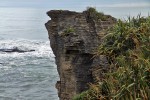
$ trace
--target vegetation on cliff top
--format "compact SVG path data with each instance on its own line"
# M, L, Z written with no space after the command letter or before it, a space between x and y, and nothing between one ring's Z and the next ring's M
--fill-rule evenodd
M101 20L102 21L107 21L108 20L110 16L108 15L104 15L104 13L102 12L98 12L95 8L89 7L88 7L86 11L91 18L97 21Z
M136 18L130 18L126 21L124 21L118 20L117 24L108 31L109 35L108 33L104 38L104 42L100 46L98 49L97 56L100 55L106 55L110 64L110 68L108 72L102 82L99 82L95 85L91 85L91 88L88 90L75 97L74 100L150 100L150 17L144 18L139 16Z

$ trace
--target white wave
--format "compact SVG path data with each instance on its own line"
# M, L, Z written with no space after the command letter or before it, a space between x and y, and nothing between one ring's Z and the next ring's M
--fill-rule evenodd
M28 62L29 64L31 59L33 63L38 63L38 60L36 59L49 59L54 58L54 55L50 47L50 45L49 41L45 41L31 40L25 40L21 39L19 40L0 40L0 49L11 49L15 47L16 47L21 50L36 50L31 52L18 53L16 52L12 53L0 52L0 63L4 63L5 64L10 63L8 64L15 65L16 63L16 62L20 64L24 63L24 64Z
M17 49L26 50L34 50L36 51L31 53L35 53L35 52L39 54L49 55L49 54L53 56L54 56L52 51L50 47L49 41L43 41L31 40L33 41L29 40L0 40L0 49L13 49L15 47L19 48ZM13 55L11 52L11 54L9 53L0 53L1 54L8 54ZM19 55L21 54L22 56L22 53L17 54ZM26 54L25 52L23 55ZM18 53L13 53L16 54Z

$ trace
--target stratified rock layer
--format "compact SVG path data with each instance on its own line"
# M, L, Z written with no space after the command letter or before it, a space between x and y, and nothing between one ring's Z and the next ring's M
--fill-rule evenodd
M52 10L47 13L50 18L52 19L45 24L49 34L50 44L53 51L56 57L55 60L56 58L57 69L61 80L56 83L56 88L58 89L58 93L60 100L70 100L77 94L82 92L83 91L88 89L88 83L92 83L97 80L101 80L103 78L103 74L107 71L108 67L108 63L105 56L101 56L97 58L93 58L94 52L101 43L101 39L104 34L104 29L106 29L111 26L112 26L115 21L114 17L109 16L108 20L104 21L99 20L99 21L94 20L88 13L88 12L84 11L83 13L79 13L75 12L58 10Z

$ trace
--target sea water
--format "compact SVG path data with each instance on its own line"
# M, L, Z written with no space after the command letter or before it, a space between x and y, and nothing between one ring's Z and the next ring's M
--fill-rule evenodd
M46 12L47 10L43 9L25 8L0 8L0 49L11 49L15 47L16 47L22 50L36 50L32 52L19 53L15 52L12 53L0 52L0 100L58 100L57 91L55 88L55 84L58 79L58 74L56 68L54 57L55 57L50 47L50 41L49 43L47 32L44 25L50 18L47 17Z
M10 49L18 47L16 48L23 50L36 50L32 52L18 53L17 52L11 53L0 52L0 100L58 100L57 91L55 88L55 84L58 79L59 81L57 70L55 63L54 55L50 47L50 43L48 39L48 35L44 25L50 19L46 14L46 12L51 9L35 8L2 8L1 6L0 11L0 49ZM141 13L142 16L147 16L149 12L149 7L145 7L141 8L99 8L98 10L111 15L117 18L120 18L125 19L129 16L136 16ZM70 9L73 10L75 9Z

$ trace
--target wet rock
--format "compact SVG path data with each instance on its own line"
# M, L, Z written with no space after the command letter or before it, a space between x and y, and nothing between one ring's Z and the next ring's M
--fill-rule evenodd
M22 50L16 47L15 48L9 49L0 49L0 52L5 52L9 53L16 52L21 53L28 52L32 52L36 50Z

